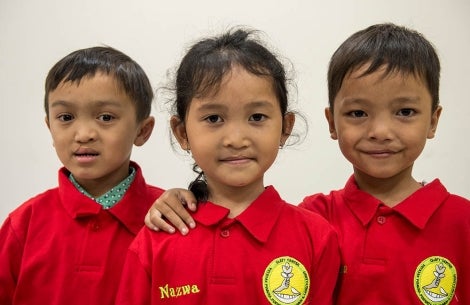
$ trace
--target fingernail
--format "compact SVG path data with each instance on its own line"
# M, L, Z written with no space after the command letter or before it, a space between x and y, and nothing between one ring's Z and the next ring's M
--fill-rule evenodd
M191 229L194 229L196 225L194 222L190 222L189 225Z
M168 228L168 230L169 233L174 233L175 231L176 230L172 227Z
M188 229L185 227L186 228L181 228L181 230L180 230L182 235L186 235L188 233Z

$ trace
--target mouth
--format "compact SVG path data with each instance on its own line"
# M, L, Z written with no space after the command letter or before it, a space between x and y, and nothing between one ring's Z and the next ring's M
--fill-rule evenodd
M96 151L91 149L85 148L79 148L73 153L74 157L76 157L80 159L88 159L93 158L98 156L100 154Z
M388 157L393 155L397 153L395 151L387 150L366 150L362 152L364 153L371 156L376 157Z
M224 163L235 164L243 164L251 161L255 159L253 158L252 158L244 156L235 156L231 157L228 157L220 159L220 161Z

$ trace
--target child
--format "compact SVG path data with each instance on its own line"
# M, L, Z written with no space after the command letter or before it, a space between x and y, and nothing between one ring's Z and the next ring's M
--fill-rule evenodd
M413 164L423 150L426 140L434 137L441 111L439 104L439 86L440 62L433 47L420 33L392 24L378 24L355 33L340 46L331 59L328 73L329 105L325 112L332 138L338 140L341 151L353 165L354 173L347 182L345 188L326 195L318 194L306 197L300 206L325 216L338 231L342 256L342 273L337 304L470 304L470 205L468 200L449 193L437 178L429 183L416 181L412 175ZM182 214L179 201L172 200L172 196L191 201L190 195L181 190L165 193L163 207L157 206L174 223L181 225L175 218L176 214ZM154 224L166 230L167 226L162 219L156 220L160 214L152 209ZM171 213L167 209L176 206ZM189 216L185 211L186 224Z
M146 184L139 166L130 160L132 145L141 146L149 139L154 126L154 118L150 116L153 91L147 76L139 65L125 54L108 47L95 47L75 51L57 62L48 73L45 86L45 99L46 123L50 131L57 154L64 167L59 170L59 186L36 196L23 204L8 216L0 231L0 304L88 304L113 304L127 249L131 241L143 225L144 217L150 206L163 190Z
M284 145L293 127L295 115L288 111L285 71L280 61L247 31L239 29L214 38L203 39L191 47L178 68L176 79L176 115L171 117L171 128L181 148L192 154L199 174L191 187L201 203L194 217L198 225L190 237L153 232L145 227L131 244L118 294L117 304L331 304L338 273L340 260L336 234L328 223L317 214L305 212L281 199L273 186L264 186L263 180L265 172L273 163L280 147Z

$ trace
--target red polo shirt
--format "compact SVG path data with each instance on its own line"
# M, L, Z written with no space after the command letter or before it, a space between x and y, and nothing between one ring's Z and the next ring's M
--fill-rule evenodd
M137 172L133 182L119 203L106 211L97 203L79 192L68 178L69 172L63 168L59 171L59 186L36 196L26 202L10 214L4 223L0 231L0 304L29 304L66 305L77 304L96 305L113 304L127 249L132 240L143 225L144 217L152 203L164 190L147 185L137 164L131 163Z
M402 202L392 208L387 207L377 199L358 189L354 177L350 177L344 189L333 191L328 195L317 194L305 198L301 206L321 214L337 229L342 253L342 271L338 304L374 304L430 304L470 304L470 202L463 198L450 194L437 179L421 188Z
M124 269L116 304L202 304L207 305L254 304L258 305L267 304L332 304L332 296L338 273L340 260L336 234L328 223L319 215L305 211L282 200L273 187L268 187L245 211L235 218L228 218L229 209L207 202L199 205L198 210L193 216L198 225L187 237L177 234L155 233L146 228L141 231L131 245Z

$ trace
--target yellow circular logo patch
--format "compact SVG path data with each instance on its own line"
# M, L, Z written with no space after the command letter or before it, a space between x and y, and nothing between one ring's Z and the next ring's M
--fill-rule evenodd
M263 286L265 294L270 303L274 305L280 305L289 304L298 305L303 304L308 294L310 285L310 281L308 273L303 265L297 259L287 256L274 259L267 267L263 276Z
M423 304L428 305L444 305L449 304L453 297L455 292L457 281L457 272L453 264L446 258L438 256L433 256L426 259L420 263L415 272L414 279L414 287L417 295Z

